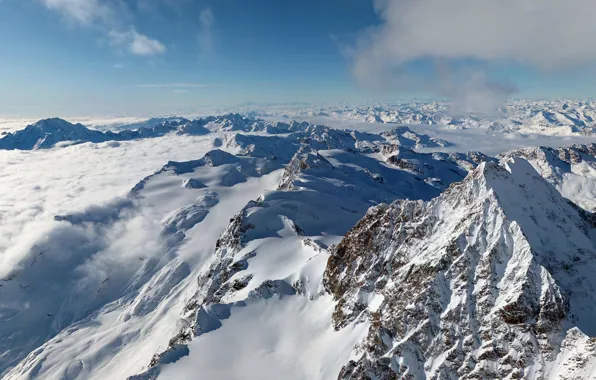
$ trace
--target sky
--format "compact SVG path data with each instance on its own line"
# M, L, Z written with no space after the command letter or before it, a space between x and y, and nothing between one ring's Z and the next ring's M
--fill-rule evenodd
M353 102L410 97L428 97L478 99L489 105L509 97L594 97L596 44L592 37L596 28L588 16L596 12L596 4L590 0L549 1L539 0L283 0L0 0L0 116L32 117L100 115L143 115L197 111L203 107L229 106L245 102Z

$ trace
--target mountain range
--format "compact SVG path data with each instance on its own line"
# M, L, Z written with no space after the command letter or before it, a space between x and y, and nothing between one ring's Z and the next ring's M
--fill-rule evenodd
M592 99L584 100L565 99L553 100L530 100L523 99L509 101L489 111L478 112L464 105L443 101L426 101L382 102L365 105L307 106L287 108L279 107L275 108L247 109L246 113L252 117L318 118L322 119L356 121L375 124L432 125L455 129L478 129L493 133L506 133L539 134L560 136L577 135L593 135L596 127L596 104Z
M234 114L193 120L177 118L118 132L101 132L57 119L44 120L0 139L2 149L63 149L61 142L95 143L157 137L167 134L197 135L209 142L210 150L191 161L169 161L110 202L55 216L50 232L38 240L0 282L0 375L6 379L192 379L196 378L295 379L392 379L521 378L534 379L587 378L596 374L594 272L596 268L594 182L596 170L596 145L576 145L565 148L536 147L517 149L492 158L479 152L419 152L414 149L444 148L451 143L399 127L377 134L299 122L272 122Z
M150 119L145 122L119 126L119 132L97 130L88 128L79 123L73 124L60 118L43 119L20 130L6 134L0 138L0 149L9 150L35 150L89 142L94 143L100 143L110 141L126 141L159 137L169 134L202 136L210 133L233 132L261 133L274 134L285 134L299 131L320 130L329 130L328 127L301 122L270 122L259 119L251 119L238 114L228 114L228 115L190 120L183 118L158 118ZM446 146L450 143L422 134L418 134L405 127L398 127L381 136L374 136L379 140L387 139L393 141L399 145L411 148ZM319 140L318 134L313 135ZM360 137L367 134L360 133ZM349 132L353 134L360 132Z

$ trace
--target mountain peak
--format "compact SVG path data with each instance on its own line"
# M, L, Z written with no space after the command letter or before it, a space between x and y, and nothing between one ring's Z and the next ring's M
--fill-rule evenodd
M333 317L336 328L341 329L353 320L368 320L372 323L358 359L344 366L340 379L356 378L365 373L372 373L378 378L402 377L421 378L443 377L448 378L476 377L495 378L539 378L557 363L560 338L569 332L569 340L579 333L572 326L591 336L596 332L590 321L596 316L591 291L596 285L590 272L595 270L596 250L590 237L589 226L579 212L548 183L523 158L513 158L498 164L491 162L482 163L463 180L429 202L399 200L388 206L378 206L370 210L355 228L348 233L332 254L325 273L325 285L338 302ZM581 365L573 361L582 352L574 352L563 359L571 372L583 370ZM582 283L582 290L576 289L577 283Z
M29 127L41 128L46 131L58 130L73 129L76 127L81 128L86 128L81 123L74 124L60 118L55 117L51 118L42 119L28 126Z

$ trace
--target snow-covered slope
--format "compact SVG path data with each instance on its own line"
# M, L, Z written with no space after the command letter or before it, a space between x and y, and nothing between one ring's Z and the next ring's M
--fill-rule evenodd
M508 158L517 156L525 157L539 173L558 189L561 194L586 210L592 212L596 211L596 144L582 145L575 145L568 147L555 148L541 147L523 148L502 154L501 157Z
M204 351L215 349L214 339L204 338L206 334L227 334L216 330L228 328L224 322L247 307L262 318L269 318L254 310L256 304L266 303L272 308L283 307L285 302L316 310L322 309L328 317L331 299L323 294L320 281L328 255L326 247L335 242L353 225L371 204L394 198L428 199L439 193L436 184L419 181L420 173L386 165L357 151L333 150L315 151L308 145L302 145L283 172L277 190L267 192L254 202L250 202L231 221L217 241L211 264L198 275L198 291L187 303L181 330L169 341L169 348L152 359L149 371L135 378L141 379L155 378L162 372L164 378L192 378L196 375L192 369L197 361L202 362L201 371L213 374L230 373L229 377L234 378L247 371L247 367L237 366L229 369L224 362L201 359ZM310 375L300 374L311 365L306 360L291 363L299 371L294 374L295 378L320 377L320 372L336 375L340 361L330 365L321 360ZM362 331L362 326L352 326L349 332L335 338L342 342L343 350L338 349L327 354L347 359L355 331ZM455 163L435 160L429 155L421 155L418 159L430 167L434 161L438 171L460 170ZM277 378L284 367L273 367L268 371L243 375L249 378ZM277 358L254 357L254 352L246 364L265 366L265 361ZM304 336L313 336L315 327L305 321L301 326ZM329 319L321 327L332 341L334 336ZM181 370L171 363L186 355L179 363L188 370ZM463 172L452 171L453 182ZM266 332L262 334L283 335L284 331ZM216 351L225 352L228 348L219 345ZM322 345L332 349L329 342L321 341ZM310 342L306 341L298 342L306 348Z
M184 349L192 336L201 336L226 317L224 310L243 306L237 303L264 302L273 294L311 298L296 298L287 307L303 307L332 312L334 302L326 295L315 305L327 256L326 247L337 242L370 206L398 198L429 199L466 175L468 168L484 157L478 154L445 155L420 154L388 143L382 136L299 123L277 124L282 132L273 135L214 132L213 143L220 146L198 160L170 163L137 184L127 197L79 212L56 216L53 228L35 243L2 282L0 294L0 370L5 378L121 378L147 371L150 376L187 352L192 359L195 343L203 350L200 340ZM361 325L341 339L334 333L329 319L323 313L318 321L303 325L309 335L312 329L325 329L331 342L338 338L345 346L331 368L322 360L326 373L336 373L363 330ZM223 370L214 363L213 371Z
M596 315L595 287L596 251L591 236L592 220L565 199L522 158L511 158L500 166L491 162L481 164L461 183L453 185L439 197L429 202L403 200L373 208L333 251L325 275L325 286L338 302L333 315L334 325L339 330L356 320L364 320L371 325L367 335L354 351L352 360L344 366L339 379L438 378L517 378L534 379L587 378L595 373L594 346L591 338L596 332L593 322Z

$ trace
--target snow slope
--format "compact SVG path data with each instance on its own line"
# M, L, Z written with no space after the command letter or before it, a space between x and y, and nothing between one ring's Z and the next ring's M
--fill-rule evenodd
M576 144L571 146L558 148L536 147L519 149L501 154L504 158L518 156L523 157L529 161L536 170L559 190L561 194L586 210L592 212L596 211L596 144L582 145Z

